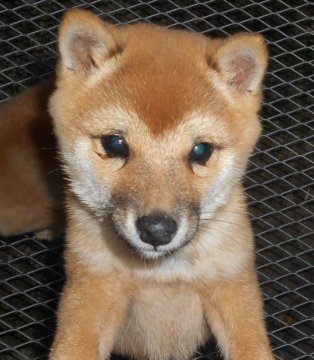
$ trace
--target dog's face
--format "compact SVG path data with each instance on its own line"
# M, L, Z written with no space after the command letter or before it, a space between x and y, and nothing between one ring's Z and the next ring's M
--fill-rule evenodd
M210 40L204 37L181 31L170 30L142 24L119 28L103 23L90 13L74 9L66 15L60 30L59 45L61 57L58 74L58 88L51 100L50 109L55 121L55 127L63 159L72 190L83 204L99 219L110 217L116 230L143 258L154 258L171 253L192 240L202 220L211 218L217 209L225 205L232 193L234 185L239 182L260 131L260 127L256 114L259 108L261 82L266 66L267 57L263 39L259 35L239 34L224 40Z

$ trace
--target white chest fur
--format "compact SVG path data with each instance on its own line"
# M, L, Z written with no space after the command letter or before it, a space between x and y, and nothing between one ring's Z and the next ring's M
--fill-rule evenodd
M169 287L165 286L157 287L150 287L140 290L136 295L130 304L127 316L115 343L114 352L140 359L149 359L153 360L166 359L171 359L183 360L191 358L197 349L208 338L208 329L206 323L200 298L194 292L183 285Z

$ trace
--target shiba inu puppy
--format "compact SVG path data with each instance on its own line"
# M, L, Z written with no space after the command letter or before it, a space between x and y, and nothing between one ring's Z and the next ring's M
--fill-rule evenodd
M56 89L51 98L49 107L67 180L66 207L68 215L65 258L67 279L60 301L56 336L49 356L49 360L105 360L112 352L141 360L189 360L212 331L225 358L235 360L273 360L265 328L263 306L254 266L254 241L247 213L246 199L241 182L248 159L260 134L260 125L257 115L261 100L261 85L267 62L267 52L263 38L255 34L238 34L225 39L211 39L184 31L167 29L143 23L117 28L82 10L67 11L60 28L59 39L60 60L58 65Z

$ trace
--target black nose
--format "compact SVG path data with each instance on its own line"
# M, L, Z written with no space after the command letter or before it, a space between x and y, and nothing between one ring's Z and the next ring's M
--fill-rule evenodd
M164 215L149 215L138 218L136 224L139 235L143 242L148 243L156 247L156 246L168 244L174 236L177 230L177 224L175 220L168 216Z

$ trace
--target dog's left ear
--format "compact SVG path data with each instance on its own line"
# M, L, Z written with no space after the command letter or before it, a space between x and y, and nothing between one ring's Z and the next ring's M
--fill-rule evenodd
M58 42L61 59L60 63L63 69L73 71L77 73L88 73L99 67L115 53L117 46L113 38L114 25L101 21L97 16L86 10L73 9L66 12L63 17L59 32L59 38Z
M267 50L264 38L260 35L257 34L241 33L229 37L223 41L214 54L211 63L212 68L217 71L219 76L227 85L231 90L237 93L254 93L260 89L264 74L266 70L268 57Z

